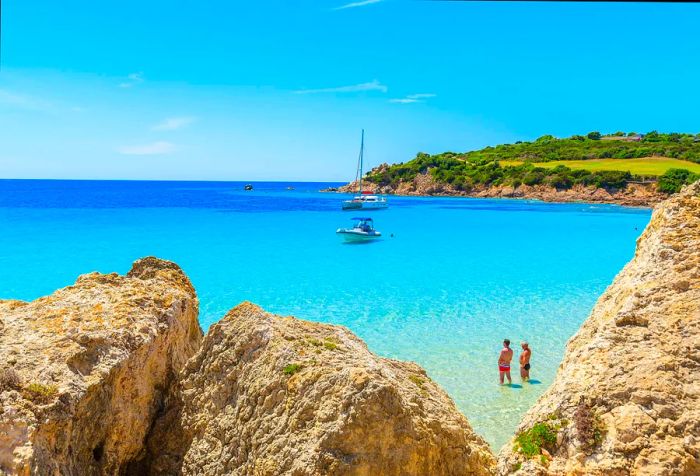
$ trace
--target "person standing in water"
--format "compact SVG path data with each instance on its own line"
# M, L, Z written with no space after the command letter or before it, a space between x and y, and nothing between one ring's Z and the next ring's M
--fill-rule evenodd
M531 355L531 350L529 346L528 342L524 341L521 344L522 352L519 358L520 366L520 371L521 379L525 381L529 380L530 361Z
M499 355L498 364L499 370L500 384L502 385L504 382L504 375L507 379L509 384L513 382L511 381L510 368L510 364L512 360L513 355L513 351L510 347L510 340L506 338L503 342L504 346Z

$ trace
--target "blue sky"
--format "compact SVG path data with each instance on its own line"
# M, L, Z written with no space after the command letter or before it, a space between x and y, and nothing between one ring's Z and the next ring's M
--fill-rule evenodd
M700 132L700 34L700 5L403 1L287 0L259 2L205 1L198 2L65 0L61 1L9 0L2 3L2 68L0 72L0 178L83 178L227 180L352 180L361 127L366 129L368 165L409 160L418 152L462 151L549 134L563 136L595 130Z

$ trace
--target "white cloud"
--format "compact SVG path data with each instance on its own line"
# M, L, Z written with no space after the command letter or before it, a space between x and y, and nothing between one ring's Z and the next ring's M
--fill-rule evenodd
M46 101L39 98L2 89L0 89L0 104L8 105L9 106L27 110L40 111L47 111L52 109L52 105Z
M350 3L334 8L334 10L340 10L344 9L360 7L377 3L381 2L383 0L364 0L356 2Z
M171 143L163 141L159 141L148 144L127 146L123 146L119 148L119 153L126 155L160 155L170 153L176 150L176 146Z
M403 98L397 98L391 99L388 101L392 103L407 104L422 102L425 102L425 99L436 97L436 94L430 93L418 93L416 94L410 94Z
M165 119L161 122L153 126L151 130L160 131L167 131L180 129L189 125L195 122L196 118L189 116L183 116L181 117L170 117Z
M143 72L138 72L136 73L132 73L127 76L128 80L119 84L119 87L124 88L129 88L140 83L144 82Z
M316 89L304 89L295 91L296 94L333 93L346 93L370 91L379 91L385 93L388 91L388 86L381 84L377 79L370 82L353 85L337 87Z

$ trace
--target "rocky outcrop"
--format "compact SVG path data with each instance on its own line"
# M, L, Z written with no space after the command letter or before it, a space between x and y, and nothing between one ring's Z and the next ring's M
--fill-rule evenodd
M666 199L668 195L658 192L655 184L631 183L621 189L608 189L589 186L576 185L568 189L559 189L544 185L520 185L516 187L504 185L494 185L488 186L478 185L469 190L458 190L450 184L436 181L429 173L417 174L413 181L402 181L396 187L390 186L380 186L367 180L363 180L363 190L375 193L414 196L459 196L481 198L512 198L541 200L548 202L577 202L604 203L646 207L652 206ZM352 182L336 190L343 193L353 193L357 191L358 182Z
M449 397L417 365L378 357L371 353L363 342L345 328L272 315L249 303L242 303L210 329L199 352L188 363L182 374L179 408L159 421L149 441L151 449L150 474L265 475L473 475L492 474L494 460L484 440L477 436Z
M79 475L128 473L130 465L144 456L143 442L157 414L162 410L165 396L177 373L198 348L202 337L197 319L198 305L193 287L177 265L153 258L146 258L136 262L127 276L94 273L80 276L75 284L32 302L0 301L0 474L52 474Z
M700 475L700 181L657 207L647 228L639 240L635 257L622 271L601 298L580 330L568 343L564 360L552 386L525 416L519 428L519 437L504 447L499 458L499 472L523 474L650 475Z

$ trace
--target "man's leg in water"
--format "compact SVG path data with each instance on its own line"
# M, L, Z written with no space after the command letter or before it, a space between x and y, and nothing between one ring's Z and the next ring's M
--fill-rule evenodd
M499 371L500 384L502 385L504 382L504 373L503 371Z
M505 372L506 374L507 380L508 378L508 383L511 384L512 382L510 372L510 370L509 370Z

